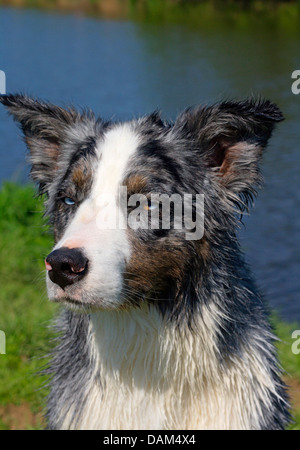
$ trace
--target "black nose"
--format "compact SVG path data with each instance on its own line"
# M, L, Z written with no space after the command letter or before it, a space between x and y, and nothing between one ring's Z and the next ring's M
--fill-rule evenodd
M49 276L52 282L58 284L61 288L79 281L87 274L88 264L88 259L84 255L81 249L70 249L66 247L62 247L62 248L55 250L48 255L45 261Z

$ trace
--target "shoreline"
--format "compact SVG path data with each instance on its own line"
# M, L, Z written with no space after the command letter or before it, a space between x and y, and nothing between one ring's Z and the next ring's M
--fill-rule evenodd
M205 0L197 2L190 0L166 0L162 1L156 0L0 0L0 7L9 7L19 9L32 9L50 12L77 14L97 18L117 20L134 20L155 23L177 23L208 28L221 22L228 22L228 25L240 28L257 25L264 24L266 20L274 25L287 31L299 29L300 3L296 0L270 0L266 1L256 0L249 2L234 0L221 1L217 0Z

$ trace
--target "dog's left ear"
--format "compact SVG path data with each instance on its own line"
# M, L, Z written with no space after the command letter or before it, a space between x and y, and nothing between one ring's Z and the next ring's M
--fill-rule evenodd
M64 109L58 106L36 100L23 95L17 95L4 95L0 96L0 102L6 106L14 118L20 125L24 135L26 143L30 153L31 173L32 179L38 183L40 188L41 193L47 191L47 187L53 180L57 168L57 164L61 151L61 147L67 128L78 120L80 116L74 109Z
M196 148L197 153L204 161L211 175L235 202L238 196L246 203L255 195L257 186L260 182L259 162L262 152L271 136L275 123L283 120L283 116L278 107L274 104L267 100L248 100L241 102L224 102L210 107L190 109L181 114L175 122L174 129L186 138L190 139Z

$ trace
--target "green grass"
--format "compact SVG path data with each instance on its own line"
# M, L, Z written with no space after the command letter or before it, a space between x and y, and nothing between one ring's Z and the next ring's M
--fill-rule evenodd
M185 0L177 1L168 0L164 1L158 0L131 0L131 11L132 17L142 18L144 20L155 22L181 23L191 26L210 29L214 26L222 26L226 24L237 29L248 29L254 25L264 26L269 23L278 28L283 28L287 30L293 29L296 30L299 22L299 7L296 1L264 0L250 0L246 1L222 0L215 0L189 1Z
M292 338L292 332L295 330L300 330L300 325L296 323L292 324L289 324L281 322L277 319L275 319L274 323L277 336L282 340L276 344L277 346L282 364L283 364L286 371L296 377L300 381L300 355L295 355L292 351L292 344L295 343L295 339ZM300 343L295 346L299 349L297 350L300 351Z
M42 217L43 206L41 199L34 198L34 189L32 185L21 186L7 182L0 191L0 276L1 280L0 299L0 329L6 333L6 355L0 355L0 429L7 429L18 426L18 422L13 424L7 412L15 407L17 412L26 404L34 414L41 411L44 405L44 399L47 389L41 388L45 381L43 377L35 376L45 362L41 357L47 354L51 347L51 332L48 326L57 309L56 305L51 304L47 299L44 278L44 258L52 247L52 239ZM278 344L280 359L282 365L294 382L298 380L300 389L300 355L294 355L291 350L293 341L291 337L292 331L297 329L297 325L281 323L278 319L273 319L277 334L281 340ZM300 429L300 398L298 406L294 411L295 417L295 423L291 428ZM33 423L29 418L25 428L39 428L43 426L40 418Z
M44 257L48 254L52 244L52 238L43 224L41 200L33 197L34 191L32 186L19 187L13 184L5 184L0 192L0 268L1 278L0 301L0 329L4 331L6 336L6 355L0 355L0 403L1 407L13 404L29 403L32 410L37 412L41 408L44 392L40 390L42 379L35 375L45 361L39 358L49 352L50 331L47 325L56 308L47 299L44 278Z
M295 323L291 324L281 322L276 316L273 321L273 325L275 329L276 334L280 340L277 344L277 346L280 363L286 373L285 380L289 385L291 383L294 388L290 393L291 397L291 402L294 403L294 408L292 412L294 417L294 424L290 425L290 429L300 430L300 354L294 354L292 350L292 346L295 341L292 337L293 330L300 330L300 324ZM300 349L300 343L296 346L299 351Z

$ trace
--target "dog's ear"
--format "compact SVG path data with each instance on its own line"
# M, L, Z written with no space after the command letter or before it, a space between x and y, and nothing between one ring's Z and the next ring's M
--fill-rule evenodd
M51 104L38 101L23 95L1 95L0 102L6 106L14 118L19 124L24 134L25 140L30 152L31 174L34 181L38 182L42 193L47 190L47 186L53 179L57 166L61 145L67 127L74 123L79 118L79 114L74 110L67 110Z
M251 201L256 193L256 188L260 183L261 179L259 167L259 161L263 151L272 133L275 123L283 120L283 116L278 107L274 104L267 100L248 100L239 102L232 102L226 101L210 107L201 107L187 110L179 116L174 126L184 136L191 139L204 160L214 179L218 181L218 185L225 189L228 196L234 201L240 203L237 199L241 199L246 204Z

